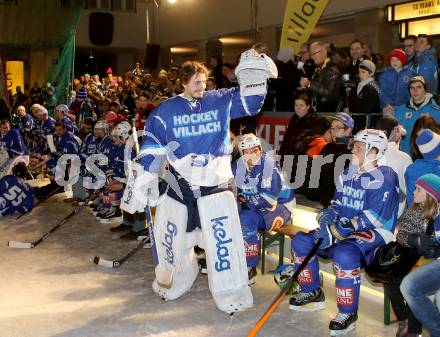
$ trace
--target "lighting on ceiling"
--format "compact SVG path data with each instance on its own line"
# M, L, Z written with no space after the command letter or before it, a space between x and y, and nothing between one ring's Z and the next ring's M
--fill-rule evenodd
M168 3L173 4L175 4L177 0L168 0Z
M172 54L197 54L198 52L198 48L192 47L171 47L170 49Z
M218 39L224 44L227 45L245 45L252 44L252 42L253 42L251 37L234 37L230 36L232 37L223 37Z

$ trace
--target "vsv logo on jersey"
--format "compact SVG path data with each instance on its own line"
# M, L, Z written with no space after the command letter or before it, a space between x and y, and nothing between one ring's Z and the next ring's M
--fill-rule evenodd
M344 287L336 287L337 304L343 306L350 306L354 304L354 289L350 287L346 288Z
M162 242L162 244L165 248L166 252L166 256L165 260L171 264L174 265L174 259L175 257L173 251L173 245L174 237L175 237L177 233L177 229L176 225L168 221L166 231L167 231L165 235L165 242Z
M215 262L215 269L219 272L230 269L229 252L227 245L232 242L231 238L227 239L227 234L224 228L224 221L229 218L226 216L216 218L212 219L211 218L212 228L214 231L214 238L216 241L216 247L217 251L216 251L218 262Z

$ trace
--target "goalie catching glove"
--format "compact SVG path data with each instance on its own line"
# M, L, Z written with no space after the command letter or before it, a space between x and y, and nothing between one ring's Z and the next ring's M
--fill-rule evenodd
M128 175L127 181L122 200L120 206L121 210L125 211L131 214L144 211L147 204L150 206L156 206L159 196L158 175L145 171L143 167L139 163L131 162L130 171Z
M272 59L266 55L257 53L254 49L250 49L241 54L240 61L235 70L235 73L240 85L240 92L242 96L261 95L266 94L267 88L266 82L268 78L278 78L278 71L276 66Z

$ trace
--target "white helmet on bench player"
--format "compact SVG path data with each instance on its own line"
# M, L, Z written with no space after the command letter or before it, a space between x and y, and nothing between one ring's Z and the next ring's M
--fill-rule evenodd
M97 121L94 127L94 130L99 129L103 129L105 133L105 135L107 135L109 131L109 127L108 123L103 120L98 120L100 121Z
M121 122L115 126L111 133L111 135L116 137L120 137L125 141L130 137L130 133L132 128L130 124L128 122L124 121Z
M243 151L247 149L249 149L259 146L261 151L262 149L261 142L259 138L255 135L251 133L247 134L246 134L239 137L238 146L239 151L241 155L243 155Z
M378 151L374 160L380 159L385 153L387 149L388 143L387 137L384 132L379 130L373 129L365 129L358 132L354 137L354 141L362 142L366 144L366 149L365 156L367 157L368 153L370 152L372 148L376 148Z

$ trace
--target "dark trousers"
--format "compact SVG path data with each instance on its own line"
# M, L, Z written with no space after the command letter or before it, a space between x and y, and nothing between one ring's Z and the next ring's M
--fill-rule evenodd
M401 321L408 320L408 333L421 334L422 332L422 325L413 314L410 308L406 303L402 294L400 290L400 284L383 283L384 290L385 290L389 298L394 312L398 320Z

